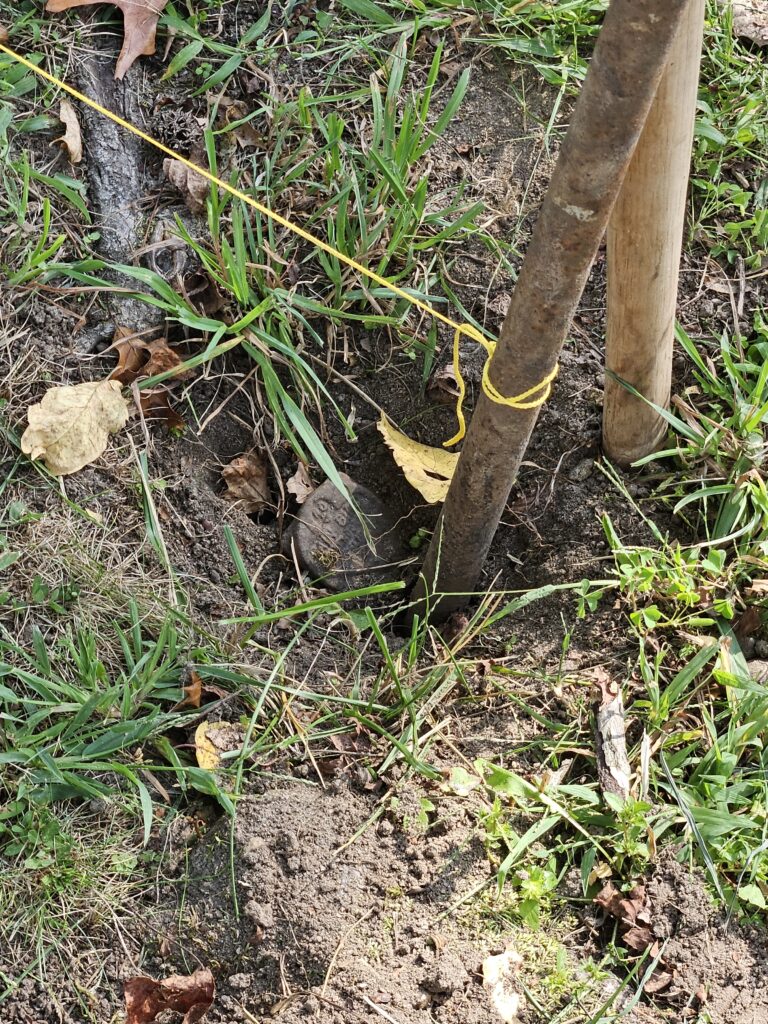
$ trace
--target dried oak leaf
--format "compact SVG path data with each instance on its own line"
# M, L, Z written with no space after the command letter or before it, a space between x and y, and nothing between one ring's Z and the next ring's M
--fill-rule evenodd
M172 708L173 712L188 708L192 708L196 709L200 707L202 698L202 680L198 672L193 669L189 669L186 676L190 682L183 686L184 698Z
M188 976L175 975L159 981L146 976L138 976L128 979L124 986L124 996L126 1007L126 1024L152 1024L163 1011L185 1013L181 1024L196 1024L201 1021L212 1005L215 995L215 982L211 972L208 968L199 970Z
M110 379L127 385L181 365L182 360L163 338L147 343L136 337L130 329L118 325L113 336L113 346L118 354L118 366L111 372ZM180 414L171 406L167 390L163 387L139 392L138 399L142 414L147 421L161 423L170 431L182 431L186 425ZM189 375L186 371L176 375L180 380Z
M232 126L230 130L238 144L243 148L250 146L256 147L263 144L263 134L256 129L252 122L252 110L247 104L241 101L232 101L227 104L225 117L228 125Z
M262 511L272 504L267 478L267 468L264 460L255 450L233 459L231 463L223 468L222 475L228 487L223 498L239 507L247 514L254 514Z
M148 422L161 422L170 432L180 432L184 430L186 423L179 413L170 405L168 391L161 387L156 389L140 391L140 403L142 414Z
M144 346L148 355L147 361L143 368L143 375L149 377L175 369L181 365L182 360L176 351L169 346L166 338L160 338L149 343ZM182 380L191 376L191 370L185 370L174 375L174 379Z
M654 971L651 976L645 983L643 990L648 995L656 995L664 992L671 985L674 978L674 973L670 970L657 967Z
M169 346L167 339L163 337L148 343L136 337L130 329L118 325L113 336L113 347L118 353L118 364L109 377L119 381L126 386L141 378L147 378L158 374L177 369L183 361L177 352ZM185 370L174 375L174 379L183 380L191 375L191 371Z
M60 104L59 118L66 129L64 135L54 141L63 144L66 149L73 164L81 163L83 155L83 148L81 130L76 111L72 104L64 98Z
M123 397L120 383L111 379L71 386L55 387L48 390L41 401L28 409L28 426L21 438L21 450L33 459L42 459L52 475L68 475L95 461L105 450L109 435L121 429L129 418L129 406Z
M122 11L124 20L124 42L115 68L115 79L121 79L139 56L153 54L155 50L155 41L158 18L169 0L110 0L112 4ZM78 7L91 5L102 0L47 0L46 11L56 13Z
M110 375L110 379L118 381L122 384L128 386L141 376L145 360L145 345L134 334L129 328L118 325L115 330L113 337L113 346L118 355L118 365Z
M596 903L618 920L622 939L629 949L638 954L643 952L653 944L654 936L651 925L651 915L650 908L646 901L645 888L641 885L635 886L625 897L617 888L611 880L602 889L595 898Z

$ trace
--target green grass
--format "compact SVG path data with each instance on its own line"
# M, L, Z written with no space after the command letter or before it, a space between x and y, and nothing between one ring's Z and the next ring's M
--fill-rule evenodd
M290 103L264 96L260 109L244 119L228 120L214 101L204 139L209 167L251 193L253 197L312 232L346 255L426 300L444 291L443 274L452 247L477 232L476 221L483 204L463 200L461 187L443 195L429 191L429 181L419 173L425 156L442 134L462 101L470 73L464 72L435 114L430 108L442 61L442 45L424 68L419 96L406 84L407 44L404 36L387 55L372 54L361 44L353 82L340 94L330 73L321 78L319 96L304 88ZM333 408L350 438L355 435L312 366L312 359L327 360L326 350L346 346L350 326L405 328L405 345L423 354L425 380L432 363L436 335L427 324L425 336L412 333L408 304L361 279L336 258L314 250L289 233L212 188L206 209L211 245L191 237L180 222L178 230L226 301L218 318L194 308L156 273L135 267L106 267L91 258L72 263L61 263L67 237L52 233L50 189L88 219L82 200L82 182L36 173L23 153L8 160L7 173L14 186L11 206L19 229L7 246L5 269L14 285L39 280L61 284L64 277L96 287L110 286L97 272L110 269L134 277L149 295L141 295L167 312L169 329L192 328L210 340L195 363L209 362L228 350L219 343L230 338L253 359L278 439L284 436L302 459L311 458L344 491L323 439L304 409ZM200 18L182 19L172 8L168 23L190 38L169 67L170 77L192 73L191 63L210 49L224 62L198 88L199 93L223 89L245 59L258 59L265 22L253 27L235 48L206 43L196 26ZM41 190L42 234L32 243L22 230L29 210L31 182ZM261 138L256 153L239 155L233 133L245 123L258 124ZM16 109L8 104L7 129L16 132ZM51 126L49 117L37 127Z
M694 216L693 229L702 239L715 257L724 257L730 264L742 259L749 268L758 268L768 252L768 226L765 215L766 197L768 123L765 117L762 101L768 82L768 71L759 56L734 39L728 9L723 12L710 3L699 99L693 181Z
M3 969L0 973L0 1004L5 1003L27 979L39 978L55 992L60 971L71 972L74 960L87 956L95 933L116 940L133 926L134 908L145 895L152 860L142 848L130 811L115 804L70 806L54 811L32 805L14 825L27 852L34 845L34 852L2 855L3 870L0 882L0 907L4 948ZM82 986L78 991L82 1020L93 1020L92 995Z

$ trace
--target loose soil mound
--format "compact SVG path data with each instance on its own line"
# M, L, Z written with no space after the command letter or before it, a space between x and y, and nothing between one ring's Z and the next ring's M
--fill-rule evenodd
M696 1019L692 1007L699 1007L714 1024L768 1024L768 944L764 933L741 926L713 906L700 871L690 872L672 859L661 865L648 888L655 932L661 941L667 940L663 958L673 967L673 981L665 999L679 1007L684 1019Z
M447 1024L497 1024L482 986L481 960L496 948L487 941L476 941L439 916L488 874L483 850L459 809L429 839L404 833L386 818L364 828L375 804L343 786L327 792L299 783L241 802L231 848L228 823L223 820L191 855L188 866L189 879L178 918L169 923L173 965L183 969L193 962L217 967L220 994L209 1017L213 1024L244 1020L274 1016L287 1024L297 1024L313 1014L329 1024L350 1024L377 1019L376 1006L413 1024L438 1020ZM234 876L240 919L234 916L231 882ZM362 835L346 847L361 827ZM168 972L168 962L157 967Z

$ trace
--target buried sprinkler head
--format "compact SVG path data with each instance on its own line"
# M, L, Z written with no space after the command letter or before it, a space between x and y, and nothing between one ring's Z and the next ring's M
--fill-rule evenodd
M353 590L397 579L401 574L400 563L406 556L395 518L376 494L342 473L341 478L355 504L367 521L370 544L357 512L329 479L315 490L302 506L294 521L284 533L283 550L289 557L293 547L301 569L314 579L320 580L329 589L336 591Z

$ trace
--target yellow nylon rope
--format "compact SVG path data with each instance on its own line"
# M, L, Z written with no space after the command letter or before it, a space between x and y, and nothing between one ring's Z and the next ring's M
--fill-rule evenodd
M459 442L465 435L465 420L462 409L466 388L460 367L460 342L462 334L482 345L488 354L482 375L482 387L488 398L495 403L518 409L531 409L544 405L551 392L551 387L558 371L558 365L541 382L519 395L507 397L501 395L489 379L489 368L497 343L489 341L471 324L459 323L353 259L212 173L183 156L131 123L43 69L0 42L0 51L20 63L31 71L141 139L146 143L195 172L317 248L323 250L351 268L454 330L453 355L453 367L459 391L456 410L459 429L456 435L444 444L446 448ZM538 392L540 397L532 398Z

